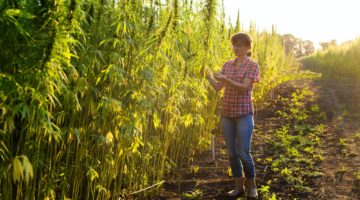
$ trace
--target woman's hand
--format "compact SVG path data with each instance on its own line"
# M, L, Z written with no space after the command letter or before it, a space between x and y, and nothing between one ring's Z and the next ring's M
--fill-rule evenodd
M214 78L218 81L220 81L224 82L224 81L228 80L227 77L220 73L216 72L214 72Z
M210 73L210 72L207 68L206 73L203 68L200 70L200 74L203 76L206 76L206 78L214 89L218 92L219 91L224 87L224 82L220 81L218 81L214 80ZM215 79L215 74L216 74L218 73L214 73L214 77ZM226 78L225 75L224 78ZM222 76L221 73L220 75Z

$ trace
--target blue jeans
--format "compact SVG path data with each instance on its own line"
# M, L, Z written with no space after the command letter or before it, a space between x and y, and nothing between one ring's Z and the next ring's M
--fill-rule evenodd
M246 178L255 178L255 169L254 162L251 155L251 143L254 126L253 114L248 114L241 117L234 118L223 116L221 117L222 127L224 137L226 146L228 151L229 160L232 171L233 177L243 177L243 167Z

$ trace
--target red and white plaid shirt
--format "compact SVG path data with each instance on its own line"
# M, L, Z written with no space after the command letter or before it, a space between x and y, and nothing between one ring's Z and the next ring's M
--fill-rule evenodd
M241 92L235 88L227 84L225 84L224 94L222 98L222 101L220 109L222 115L229 117L240 117L245 115L249 113L253 113L254 111L252 100L252 95L253 85L245 91ZM240 65L239 67L235 66L235 60L231 60L225 63L222 68L221 73L231 80L235 81L240 83L244 81L245 77L252 79L254 82L258 82L260 78L260 71L258 63L254 62L247 56Z

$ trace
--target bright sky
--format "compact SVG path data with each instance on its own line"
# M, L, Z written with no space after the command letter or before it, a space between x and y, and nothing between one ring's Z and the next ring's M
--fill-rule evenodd
M227 20L230 15L233 24L235 24L238 10L240 11L240 22L248 31L250 21L254 22L260 31L265 30L270 31L273 24L276 26L277 33L284 34L288 33L304 40L309 40L313 42L315 47L319 47L319 42L326 42L335 39L338 44L350 40L360 37L360 28L359 24L360 16L360 0L224 0L225 11Z

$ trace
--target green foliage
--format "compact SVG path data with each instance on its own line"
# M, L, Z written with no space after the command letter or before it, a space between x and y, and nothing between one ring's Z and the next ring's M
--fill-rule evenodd
M347 140L343 138L339 138L338 146L342 148L346 147L348 144L347 145Z
M359 140L360 138L360 132L355 132L354 134L353 132L353 136L355 140Z
M194 174L194 175L198 173L199 169L199 166L195 165L197 166L192 166L190 169L190 173Z
M360 181L360 172L354 172L354 175L357 181Z
M183 193L182 196L186 199L202 199L202 191L198 189L195 189L195 190L188 193Z

